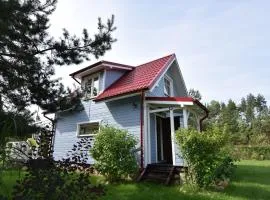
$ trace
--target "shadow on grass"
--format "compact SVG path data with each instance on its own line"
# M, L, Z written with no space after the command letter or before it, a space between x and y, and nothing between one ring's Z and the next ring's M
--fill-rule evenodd
M246 165L239 165L236 170L236 175L234 179L232 180L237 182L239 181L244 182L246 182L262 184L270 185L270 166L264 166Z
M236 170L236 175L234 179L232 180L232 184L224 191L228 196L244 198L249 199L262 199L269 200L270 198L270 166L261 166L255 165L248 164L244 165L238 165L237 169Z
M116 186L112 185L108 186L108 190L106 194L107 195L102 198L104 200L122 199L120 200L147 200L151 199L158 200L165 200L163 199L172 200L186 199L195 200L208 200L209 196L205 196L200 194L196 194L184 193L180 191L180 187L178 186L171 186L169 187L162 185L150 183L141 183L133 184L135 183L131 184L121 184Z

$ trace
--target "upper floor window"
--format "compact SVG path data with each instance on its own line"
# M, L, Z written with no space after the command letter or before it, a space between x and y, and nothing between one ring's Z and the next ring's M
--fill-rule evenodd
M97 96L99 92L99 74L95 74L97 75L91 76L88 78L86 78L84 89L86 99L87 98L92 98Z
M165 75L164 78L164 92L165 96L173 96L173 81L169 76Z

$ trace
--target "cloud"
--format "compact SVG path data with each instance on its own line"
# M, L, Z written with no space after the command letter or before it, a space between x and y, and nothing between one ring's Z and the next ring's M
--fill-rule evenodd
M113 45L112 51L108 52L103 59L135 65L175 52L181 67L187 86L199 89L207 101L214 99L223 101L231 98L237 100L249 93L263 93L270 101L270 93L267 87L270 83L268 76L270 69L268 65L270 38L269 39L270 25L268 10L270 3L266 1L181 1L172 1L168 2L160 1L145 2L111 1L81 1L61 0L51 20L52 25L51 30L54 35L60 34L61 28L65 27L78 35L83 27L87 27L92 31L96 31L97 16L106 18L112 14L116 14L116 24L118 28L115 35L119 41ZM79 66L60 67L56 71L58 76L63 76L65 84L71 84L71 79L66 75L96 61L94 58L91 62L87 62Z

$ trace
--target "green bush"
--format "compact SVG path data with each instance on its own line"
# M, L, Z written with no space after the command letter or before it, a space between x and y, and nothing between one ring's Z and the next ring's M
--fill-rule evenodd
M233 151L234 156L240 159L244 159L246 160L250 159L261 160L270 160L270 146L243 146L237 145L239 146L234 146L234 151Z
M215 127L207 130L201 133L196 130L192 129L181 129L177 130L176 135L176 141L180 148L183 157L189 169L188 172L188 181L195 184L200 187L206 187L215 182L220 181L224 181L230 178L232 174L233 168L233 160L230 158L228 148L226 148L228 141L227 135L224 130Z
M122 130L109 126L101 127L100 131L97 135L93 147L90 151L92 156L95 160L95 168L110 181L112 182L120 180L122 178L126 178L130 175L133 175L137 170L137 165L135 155L131 152L134 150L137 143L136 139L126 131Z

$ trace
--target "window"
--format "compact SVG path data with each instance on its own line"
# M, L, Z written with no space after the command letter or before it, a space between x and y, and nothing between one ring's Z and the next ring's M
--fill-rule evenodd
M171 87L173 87L172 83L172 79L168 76L165 75L164 78L164 92L165 96L172 96L173 88Z
M96 134L99 130L99 122L85 122L81 123L78 123L77 126L77 136L92 136Z
M85 79L87 79L85 83L84 90L86 99L87 98L93 98L97 96L99 92L99 75L94 75L96 76L92 76L88 78Z

